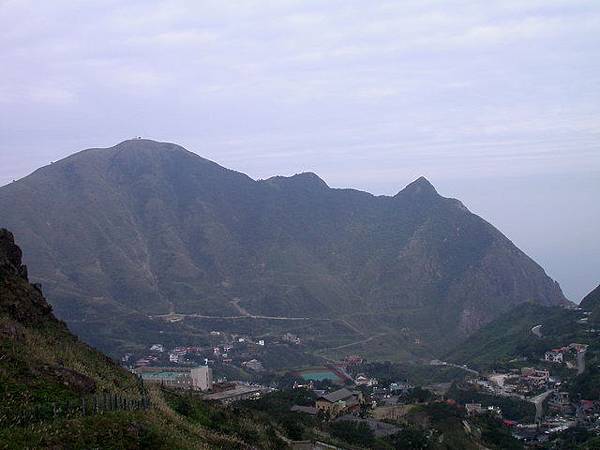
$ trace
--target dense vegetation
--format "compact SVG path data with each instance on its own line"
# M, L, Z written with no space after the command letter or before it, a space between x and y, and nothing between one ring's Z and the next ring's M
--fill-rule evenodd
M401 363L397 363L389 361L381 362L368 362L352 367L351 371L354 375L365 373L372 377L376 378L381 386L387 387L391 382L406 381L413 384L427 385L426 384L450 382L464 379L467 373L466 371L460 368L450 366Z
M329 424L329 431L333 437L349 443L355 445L368 448L372 448L375 442L375 437L374 433L366 423L354 421L337 421Z
M312 435L309 430L316 426L318 422L315 417L305 414L299 414L291 411L291 407L295 405L306 406L314 406L316 395L311 391L303 389L294 389L275 392L256 401L248 401L240 403L239 408L245 408L253 411L253 415L259 412L264 414L279 424L284 431L287 437L293 440L309 439Z
M512 437L509 431L503 427L500 421L490 416L484 415L469 419L469 426L465 426L466 417L463 409L443 402L415 406L409 413L406 419L414 428L408 428L408 437L415 443L415 447L398 447L402 448L421 448L434 450L453 449L475 450L483 446L492 449L521 449L522 445ZM427 443L424 447L423 435L428 436ZM421 437L417 431L421 429Z
M460 384L454 384L448 392L447 397L456 401L461 404L472 403L479 403L484 407L493 406L497 406L501 408L503 417L512 420L518 421L522 423L533 423L535 416L535 408L534 404L525 400L520 400L512 397L500 396L475 391L471 389L461 389Z

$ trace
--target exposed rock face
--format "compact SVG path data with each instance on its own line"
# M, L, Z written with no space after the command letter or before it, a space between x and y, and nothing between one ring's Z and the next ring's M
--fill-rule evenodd
M391 198L348 189L332 189L315 174L309 173L257 181L188 152L177 145L135 139L107 149L89 149L38 170L22 180L0 188L0 223L17 232L36 280L42 281L58 315L89 340L109 322L116 337L123 331L136 332L136 323L117 323L124 317L146 320L147 314L196 313L219 316L239 314L239 307L255 315L343 318L368 333L409 327L439 343L464 336L518 302L533 301L547 305L567 303L558 285L535 263L492 226L469 211L458 201L440 196L426 178L420 178ZM106 342L94 342L106 349Z
M14 275L22 278L28 281L27 274L27 270L26 266L22 265L22 253L19 247L15 245L12 233L5 229L0 229L0 276L5 277L9 275Z
M52 309L43 296L40 287L29 283L26 266L22 265L22 250L15 244L13 234L5 229L0 229L0 341L4 340L13 341L27 350L37 342L27 338L28 330L53 330L51 334L55 346L70 345L73 352L88 352L98 358L96 353L78 341L76 337L70 334L64 323L57 320L52 313ZM58 359L58 364L39 363L29 354L28 364L20 366L23 372L25 365L30 372L29 378L35 383L41 379L58 384L80 394L88 394L96 391L96 382L92 378L64 365L64 361ZM106 364L116 368L113 362L101 355L100 360L105 360ZM3 368L0 364L0 378L5 374ZM85 366L85 362L80 362L81 367ZM50 356L49 360L55 359Z
M22 253L19 247L15 245L12 233L5 229L0 229L0 311L6 312L20 323L34 323L51 313L51 308L42 295L40 288L29 285L26 266L22 264ZM0 329L0 334L7 336L17 337L19 333L18 327L10 324L5 324L4 328Z

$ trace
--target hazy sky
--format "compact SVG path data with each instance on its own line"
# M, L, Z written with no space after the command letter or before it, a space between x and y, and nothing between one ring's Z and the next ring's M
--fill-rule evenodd
M53 1L0 0L0 185L23 176L38 167L83 148L112 145L134 136L175 142L221 164L258 178L312 170L334 187L353 187L379 194L392 194L423 174L445 195L460 198L469 208L493 223L560 282L568 298L577 301L600 281L600 1L559 0L463 1L284 1Z

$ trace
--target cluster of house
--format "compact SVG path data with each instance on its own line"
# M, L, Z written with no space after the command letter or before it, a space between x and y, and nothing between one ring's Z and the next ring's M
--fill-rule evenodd
M514 369L507 373L493 373L485 377L474 378L466 381L474 389L495 395L513 397L523 400L544 404L544 416L537 416L536 424L522 424L505 419L504 423L513 430L515 436L528 441L543 442L552 434L576 425L582 426L595 432L600 432L600 402L587 400L575 400L570 398L569 393L564 390L563 383L558 378L551 376L548 370L529 367L524 367L520 369ZM477 403L465 404L468 414L479 414L489 412L501 417L502 412L494 407L486 408ZM586 345L573 344L553 351L564 353L571 352L578 354L586 351Z
M581 400L576 406L575 413L579 424L589 429L594 429L600 433L600 401L585 400Z
M300 412L312 415L316 415L320 413L330 418L334 418L343 415L357 412L365 402L364 396L361 391L342 388L329 393L322 391L315 391L320 393L315 402L315 406L305 406L295 405L290 409L295 412Z
M283 342L292 343L296 345L300 345L302 343L301 339L297 336L291 333L287 332L281 338Z
M545 352L543 360L548 362L560 364L566 364L568 368L574 368L576 364L575 360L578 354L585 353L587 346L586 344L572 343L567 346L562 347L549 350Z
M232 335L228 335L219 331L210 331L210 337L219 339L225 341L224 343L206 347L194 346L178 346L171 349L167 350L163 344L157 343L150 345L146 354L134 360L132 353L126 353L121 359L123 364L129 367L145 367L163 364L168 364L188 366L192 366L203 361L205 365L214 362L212 358L226 364L232 363L233 359L231 353L236 349L246 353L248 358L249 368L256 371L262 370L261 363L249 356L256 353L256 349L266 346L265 339L259 339L256 340L246 336ZM245 354L235 355L242 358Z
M502 419L502 411L500 407L496 406L489 406L485 407L480 403L465 403L465 409L468 416L478 415L486 413L497 417Z
M353 366L362 364L364 362L364 358L358 355L348 355L343 358L342 363L346 366Z
M350 390L346 388L344 388L331 392L322 394L315 400L315 407L318 412L322 412L326 414L330 417L333 417L358 411L364 402L364 397L361 391L355 390Z
M178 346L168 352L168 360L170 363L181 364L191 364L194 362L186 357L189 355L201 355L203 351L202 347L190 346ZM134 364L135 367L147 367L155 364L164 359L165 348L163 344L152 344L149 348L151 353L136 360ZM133 355L131 353L127 353L122 358L122 362L126 364L129 363Z
M304 406L296 405L292 406L291 411L313 415L319 414L336 422L345 422L364 423L371 429L376 437L382 437L392 435L399 432L402 428L388 422L371 417L361 417L357 414L361 407L366 405L365 397L361 391L346 388L342 388L329 393L321 393L316 400L314 406Z
M467 379L466 383L472 385L475 390L482 391L490 394L502 396L511 396L523 399L530 396L536 395L544 391L560 385L560 380L552 376L548 370L531 367L523 367L519 369L513 369L505 373L500 373L496 372Z
M263 370L262 364L256 357L261 355L261 350L269 345L286 344L300 345L302 341L297 335L287 332L279 337L271 338L268 344L264 338L255 338L251 336L227 333L220 331L214 330L209 332L209 336L213 344L207 347L191 346L180 346L167 350L163 344L156 343L149 346L147 354L141 355L136 360L131 352L126 354L121 358L124 365L131 367L142 367L167 363L179 365L193 365L207 359L211 362L212 358L227 365L235 361L254 371L259 372Z
M169 362L177 364L189 362L188 355L194 355L198 356L202 355L203 351L202 347L190 346L178 346L169 351Z
M370 390L371 406L374 408L390 406L394 406L402 403L402 399L415 387L407 382L392 382L388 387L379 385L376 379L376 383L370 386Z
M369 377L366 375L362 373L361 373L356 376L354 381L356 385L361 386L373 387L378 385L378 380L375 378Z

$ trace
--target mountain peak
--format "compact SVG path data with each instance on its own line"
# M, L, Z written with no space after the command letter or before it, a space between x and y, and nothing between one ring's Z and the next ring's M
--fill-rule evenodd
M328 187L325 181L318 176L318 175L313 172L302 172L289 177L290 179L304 182L319 185L323 187Z
M163 142L140 138L135 138L123 141L113 147L114 148L120 150L136 150L140 149L155 150L185 150L184 148L176 144L168 142Z
M326 182L313 172L303 172L288 177L284 176L275 176L267 179L266 182L283 185L290 185L301 186L307 188L317 188L321 189L329 187Z
M423 175L414 181L407 185L404 189L400 191L397 195L413 195L425 196L423 195L432 196L437 196L439 195L434 187Z

